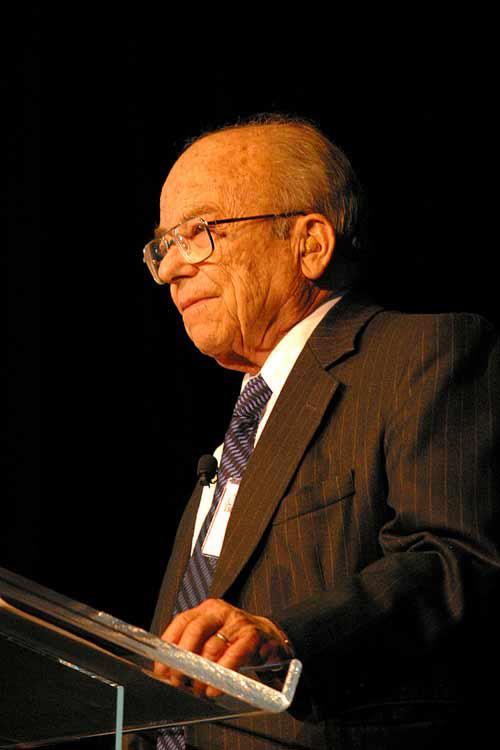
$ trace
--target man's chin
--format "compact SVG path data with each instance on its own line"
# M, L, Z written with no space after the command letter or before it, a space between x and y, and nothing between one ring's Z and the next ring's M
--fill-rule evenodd
M194 326L189 330L186 329L189 337L198 350L204 355L213 358L220 366L225 368L243 372L256 372L260 369L245 357L237 352L228 344L227 340L220 337L205 335Z
M213 358L219 362L219 358L223 361L228 357L227 350L223 345L221 341L213 338L214 337L199 335L198 331L192 330L191 331L187 331L190 339L199 351L204 355Z

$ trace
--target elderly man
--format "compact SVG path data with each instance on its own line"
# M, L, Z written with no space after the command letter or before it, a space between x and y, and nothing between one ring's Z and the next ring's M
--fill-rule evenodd
M152 629L166 640L234 669L296 654L304 666L300 689L290 712L277 717L256 717L186 728L186 732L159 732L158 747L229 748L408 748L446 736L468 709L464 657L478 631L488 635L485 601L498 588L499 554L492 537L495 506L492 453L496 426L493 409L498 383L497 339L488 323L474 315L409 315L383 309L357 290L359 198L356 179L347 158L314 125L290 118L268 117L222 129L191 142L174 165L162 190L157 238L146 246L145 259L156 281L167 285L192 343L224 367L244 372L242 391L218 457L218 484L196 488L183 516L159 598ZM179 685L182 677L158 665L157 672ZM203 685L193 686L199 694L214 695Z

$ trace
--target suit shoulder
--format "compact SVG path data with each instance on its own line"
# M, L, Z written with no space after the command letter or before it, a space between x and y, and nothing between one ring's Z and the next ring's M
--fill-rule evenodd
M455 340L464 340L472 343L478 340L494 340L498 338L498 331L490 321L479 314L466 312L425 313L407 312L396 310L382 309L370 322L367 328L367 333L372 336L394 336L412 343L424 336L451 343Z
M467 377L474 372L497 372L500 360L498 331L486 318L473 313L412 313L383 309L369 321L359 340L358 353L369 361L376 361L376 372L399 373L398 378L404 378L410 369L423 373L439 361L439 368L444 373L447 367L452 372L462 371Z

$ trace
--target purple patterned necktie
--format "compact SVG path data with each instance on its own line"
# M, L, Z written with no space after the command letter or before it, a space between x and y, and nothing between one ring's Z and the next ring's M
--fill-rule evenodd
M196 606L208 597L218 558L205 556L201 550L211 522L224 491L227 481L231 480L238 484L243 476L245 468L253 450L257 428L263 412L272 392L260 374L249 380L237 400L228 430L225 436L222 459L218 473L217 484L212 503L200 531L191 557L187 565L177 597L173 615ZM184 730L181 726L170 729L158 731L157 750L182 750L186 747Z

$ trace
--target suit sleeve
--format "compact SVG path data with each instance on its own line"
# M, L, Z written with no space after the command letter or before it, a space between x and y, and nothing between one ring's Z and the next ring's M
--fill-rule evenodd
M394 373L394 387L385 409L383 440L388 520L378 531L381 558L328 591L272 615L289 636L304 664L304 679L317 706L326 696L340 698L346 686L363 680L390 679L402 670L417 672L421 662L430 665L445 654L451 659L472 652L482 641L486 652L498 626L491 606L499 594L498 507L498 424L496 404L498 398L499 372L498 338L491 326L477 315L441 315L419 317L419 324L407 327L408 351L403 367Z

